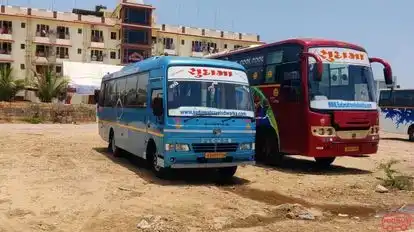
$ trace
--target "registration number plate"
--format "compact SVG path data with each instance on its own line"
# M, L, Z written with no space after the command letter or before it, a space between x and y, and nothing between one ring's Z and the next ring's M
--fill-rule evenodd
M347 146L349 147L345 147L345 152L354 152L359 151L359 147L357 146Z
M226 154L225 152L209 152L205 153L205 158L210 159L212 159L225 158Z

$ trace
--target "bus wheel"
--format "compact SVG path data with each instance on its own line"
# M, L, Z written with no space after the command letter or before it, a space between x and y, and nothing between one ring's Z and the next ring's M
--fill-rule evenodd
M409 135L409 141L414 142L414 125L412 126L411 126L408 133Z
M237 166L233 166L231 167L227 167L219 168L218 170L218 174L220 179L223 180L229 179L233 177L237 170Z
M115 157L119 157L121 156L121 152L120 148L117 147L115 142L115 138L113 130L111 130L110 133L109 138L108 151Z
M278 138L276 136L272 135L273 136L266 136L265 141L264 148L265 146L264 157L264 161L268 164L280 164L281 160L283 159L283 155L280 153L279 148Z
M321 157L319 158L320 157L316 158L315 157L316 165L321 168L326 168L330 166L334 161L337 158L335 157Z
M168 179L171 173L169 168L164 168L158 165L158 158L156 154L154 154L150 157L152 157L152 170L157 177L163 179Z

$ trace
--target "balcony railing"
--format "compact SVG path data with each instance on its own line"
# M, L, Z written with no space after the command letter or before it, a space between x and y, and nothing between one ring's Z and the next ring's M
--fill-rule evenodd
M36 56L39 57L46 57L46 58L50 56L52 54L50 52L46 51L47 52L41 51L36 51Z
M36 37L49 37L49 31L43 30L41 31L36 31Z
M12 51L10 50L5 50L1 49L0 52L0 54L5 55L11 55Z
M57 35L57 39L62 39L69 40L70 39L70 35L65 33L58 33Z
M104 41L103 37L95 36L91 38L92 43L93 42L96 42L103 43Z
M12 34L12 28L2 27L0 27L0 34Z
M101 62L103 61L103 55L92 55L91 58L92 61L96 61Z

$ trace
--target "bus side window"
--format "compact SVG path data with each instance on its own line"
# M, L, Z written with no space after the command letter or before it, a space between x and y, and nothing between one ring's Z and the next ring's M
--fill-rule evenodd
M276 74L276 70L278 65L282 63L283 59L283 50L278 50L280 51L275 51L269 52L266 58L266 69L265 73L264 84L280 84L280 80Z

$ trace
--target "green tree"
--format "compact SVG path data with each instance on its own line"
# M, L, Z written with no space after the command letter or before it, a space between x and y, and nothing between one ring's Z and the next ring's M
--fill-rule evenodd
M1 67L0 70L0 101L9 101L13 100L17 93L20 91L25 89L25 81L21 79L15 79L12 68L8 67Z
M70 81L66 78L58 76L53 70L54 70L51 66L50 68L45 69L43 73L39 73L35 72L34 76L33 87L37 90L35 94L42 102L52 102L53 99L61 96L67 89L69 82Z

